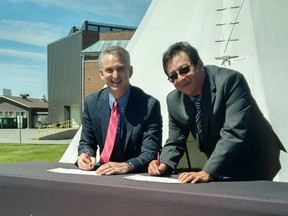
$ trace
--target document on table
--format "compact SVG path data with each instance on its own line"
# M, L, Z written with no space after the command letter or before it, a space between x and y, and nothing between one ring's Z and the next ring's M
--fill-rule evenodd
M123 177L123 178L131 180L144 181L152 182L169 183L181 183L178 180L178 179L171 178L167 177L151 176L144 175L138 174L134 174L136 175L132 175Z
M91 175L98 176L95 171L96 170L92 171L86 171L79 169L74 169L60 168L61 167L57 168L47 170L47 171L55 173L70 174L86 175Z

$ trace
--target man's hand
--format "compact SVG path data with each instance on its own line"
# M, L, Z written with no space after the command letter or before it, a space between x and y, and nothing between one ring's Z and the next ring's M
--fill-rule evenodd
M92 170L95 166L96 162L96 158L94 157L89 157L88 159L85 153L82 153L82 154L78 156L77 163L79 168L83 170Z
M168 166L166 164L162 163L160 163L160 165L158 160L154 160L150 162L148 167L148 171L149 175L153 176L157 176L161 175L167 171L168 170Z
M125 174L133 170L134 168L130 166L128 166L126 162L109 162L107 163L102 165L96 170L96 174L101 175L106 175L121 174Z
M205 183L210 181L214 179L213 178L211 175L204 171L200 171L198 172L185 172L181 173L178 179L181 183Z

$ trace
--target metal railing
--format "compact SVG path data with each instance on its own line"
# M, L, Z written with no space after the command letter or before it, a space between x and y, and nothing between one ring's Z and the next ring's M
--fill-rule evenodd
M79 124L74 120L66 120L68 121L57 122L52 124L42 125L39 127L38 128L38 140L39 140L41 136L46 136L54 133L59 131L59 129L62 129L75 128L79 127Z

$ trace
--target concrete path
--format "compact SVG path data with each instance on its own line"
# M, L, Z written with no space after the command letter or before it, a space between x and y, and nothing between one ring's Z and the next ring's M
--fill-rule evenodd
M46 130L48 129L41 129L39 132L38 129L21 129L21 132L20 129L0 129L0 143L12 143L33 144L69 144L71 141L73 137L70 139L60 139L46 140L42 140L41 137L50 135L65 131L66 129L52 129Z

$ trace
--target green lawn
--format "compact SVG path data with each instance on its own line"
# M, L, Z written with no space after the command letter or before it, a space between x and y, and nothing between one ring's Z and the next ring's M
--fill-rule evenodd
M0 163L20 162L29 161L42 161L55 162L59 161L62 156L67 148L69 144L0 144Z

